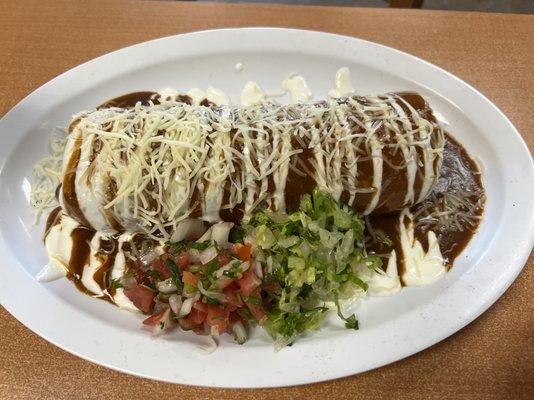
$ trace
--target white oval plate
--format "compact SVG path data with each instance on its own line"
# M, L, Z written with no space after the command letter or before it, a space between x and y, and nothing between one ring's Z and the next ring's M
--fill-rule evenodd
M505 291L521 270L532 248L534 236L534 167L528 149L511 123L488 99L461 80L431 64L399 51L359 39L309 31L259 28L208 31L170 37L139 44L103 56L64 73L33 92L4 116L0 123L0 299L4 307L31 330L63 349L101 365L137 375L176 383L223 387L264 387L302 384L346 376L393 362L430 346L459 330L487 309ZM242 347L223 337L219 349L208 357L194 350L201 341L190 333L177 333L155 340L139 327L142 318L81 294L66 279L42 285L33 278L46 261L41 239L43 225L35 226L33 213L28 203L29 179L34 164L47 153L47 139L53 126L66 124L73 113L90 108L110 98L132 91L215 86L236 98L247 80L255 80L268 91L277 91L283 78L295 71L305 76L317 99L323 98L332 86L334 73L343 65L351 69L355 86L360 93L378 93L409 89L418 91L428 98L432 106L450 122L450 130L483 166L488 199L484 218L479 231L444 279L432 286L405 289L393 297L365 300L358 310L361 330L349 331L332 324L301 339L293 346L276 353L266 336L258 333ZM244 63L244 71L237 73L233 67L238 62Z

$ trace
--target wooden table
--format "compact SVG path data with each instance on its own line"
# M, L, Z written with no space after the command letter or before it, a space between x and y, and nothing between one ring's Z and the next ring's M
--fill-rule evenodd
M27 94L57 75L85 61L121 47L163 36L210 28L253 26L279 26L320 30L355 36L385 44L419 56L448 70L469 82L488 96L508 115L532 149L534 144L534 16L409 10L263 5L224 5L171 2L113 1L41 1L3 0L0 4L0 116L6 112ZM534 397L534 272L532 255L522 274L501 299L488 311L465 329L429 349L402 361L367 373L319 384L268 390L218 390L159 383L118 373L82 360L48 343L31 332L0 307L0 399L158 398L211 399L309 399L313 398L388 399L525 399Z

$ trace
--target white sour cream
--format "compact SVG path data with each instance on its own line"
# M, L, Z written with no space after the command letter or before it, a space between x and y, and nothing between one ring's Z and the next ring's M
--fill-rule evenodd
M71 238L71 234L75 228L79 225L75 220L62 214L60 223L50 228L45 240L45 246L48 256L48 262L42 270L37 274L36 279L41 282L49 282L66 276L67 274L73 244Z
M125 233L119 237L118 242L118 247L119 251L117 252L111 272L111 279L120 279L124 274L126 266L125 254L121 250L123 242L133 239L133 234ZM129 300L124 293L124 288L117 288L113 297L113 301L118 307L126 309L131 311L138 312L138 308Z
M401 290L401 284L398 272L396 251L394 249L390 255L388 262L387 267L385 272L380 269L374 270L368 282L368 295L379 297L391 295Z
M89 264L84 266L82 274L81 281L85 288L94 294L98 296L102 296L104 294L98 283L94 280L94 275L97 271L102 265L102 262L97 255L98 250L100 246L100 241L102 236L101 232L96 232L91 241L90 245L90 249Z
M428 231L428 248L426 253L422 245L415 237L412 216L408 209L404 209L401 214L399 220L399 227L401 246L403 252L405 269L401 279L406 286L418 286L432 284L444 276L447 271L436 236L433 231ZM404 222L407 218L407 223Z
M228 105L230 103L229 98L224 92L219 89L209 86L206 91L198 88L193 88L188 91L187 94L191 98L194 105L198 105L205 99L213 103L218 106L224 105Z
M250 106L262 104L266 102L267 98L266 94L259 85L255 82L249 81L245 85L240 95L240 101L241 105L246 106Z
M159 96L159 102L162 104L166 105L175 102L180 94L176 89L170 88L163 88L157 92Z
M352 85L351 76L350 70L346 67L342 67L336 73L334 82L335 84L335 89L329 92L329 97L334 98L338 98L346 96L353 93L354 89Z
M218 106L231 104L229 98L222 90L209 86L207 89L206 94L206 98L211 102L217 105Z
M307 102L312 99L313 95L304 78L300 75L294 75L287 78L282 82L282 86L285 91L290 93L293 103Z

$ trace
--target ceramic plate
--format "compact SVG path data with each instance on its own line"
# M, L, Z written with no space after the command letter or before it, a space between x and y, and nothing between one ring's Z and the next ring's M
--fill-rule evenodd
M30 94L2 118L0 125L0 298L4 307L31 330L63 349L98 364L137 375L182 384L224 387L264 387L302 384L346 376L388 364L426 348L459 330L483 312L499 298L520 272L532 248L534 236L534 167L528 149L513 125L487 98L453 75L420 59L393 49L359 39L317 32L281 29L259 28L197 32L146 42L108 54L66 72ZM47 140L52 127L65 124L75 112L93 107L110 98L133 91L216 86L236 99L247 80L257 81L266 91L277 92L283 78L294 71L305 76L316 99L324 98L333 85L333 76L340 66L350 67L357 92L365 94L404 90L419 91L450 124L449 128L481 165L488 198L483 221L478 232L444 279L431 286L405 289L391 297L365 300L359 306L360 331L350 331L332 324L297 341L295 345L276 352L268 339L258 331L246 345L236 345L231 338L221 338L218 350L207 357L196 350L202 340L189 333L175 333L155 340L139 326L142 316L122 311L108 303L80 294L67 279L45 284L37 283L35 276L45 263L46 257L41 240L44 226L34 223L34 216L29 204L29 181L34 164L47 153ZM239 61L245 68L237 73L235 66Z

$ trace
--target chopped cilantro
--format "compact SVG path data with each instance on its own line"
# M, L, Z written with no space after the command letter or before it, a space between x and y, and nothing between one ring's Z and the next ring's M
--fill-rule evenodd
M181 277L181 273L175 262L172 259L168 258L165 261L166 265L170 271L172 276L172 281L176 287L179 293L181 293L182 287Z
M122 283L120 282L120 278L113 278L111 282L113 287L116 289L124 287Z
M206 297L204 295L203 300L207 304L216 305L220 305L220 302L217 300L212 298Z
M239 261L234 261L232 264L230 269L228 270L223 271L223 276L227 277L231 279L238 279L239 277L241 262Z
M146 274L149 276L159 280L160 278L161 280L160 275L158 271L152 269L148 269L150 270L147 270Z
M214 272L220 268L220 264L217 258L218 257L216 257L207 264L204 271L207 278L211 283L215 282L216 280L214 276Z
M170 250L173 255L175 255L185 250L191 249L195 249L201 251L207 248L211 245L211 241L207 240L202 242L189 241L175 242L168 242L169 247L170 245Z

